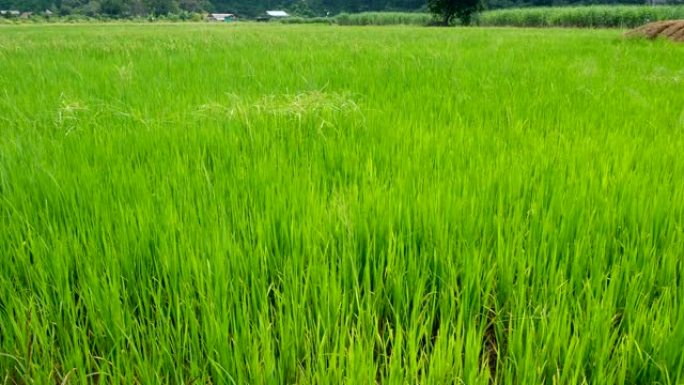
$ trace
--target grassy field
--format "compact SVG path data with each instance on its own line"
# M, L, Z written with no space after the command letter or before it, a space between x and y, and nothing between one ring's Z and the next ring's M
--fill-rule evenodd
M680 384L684 382L684 93L683 46L663 41L623 40L619 31L248 25L110 25L102 26L20 26L0 28L0 384L627 384Z

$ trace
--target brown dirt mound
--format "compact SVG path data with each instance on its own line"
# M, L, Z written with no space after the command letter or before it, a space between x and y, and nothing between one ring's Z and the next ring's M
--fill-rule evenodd
M647 24L632 30L626 33L626 37L645 37L649 39L654 39L658 37L664 37L674 41L684 42L684 20L669 20L665 21L660 21Z

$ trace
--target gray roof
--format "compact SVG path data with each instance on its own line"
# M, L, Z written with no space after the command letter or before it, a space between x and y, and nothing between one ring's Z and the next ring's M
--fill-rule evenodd
M230 13L212 13L210 16L212 19L222 21L226 19L227 18L231 18L235 17L235 15Z
M287 17L290 15L285 12L285 11L276 10L274 11L268 11L266 12L269 16L274 17Z

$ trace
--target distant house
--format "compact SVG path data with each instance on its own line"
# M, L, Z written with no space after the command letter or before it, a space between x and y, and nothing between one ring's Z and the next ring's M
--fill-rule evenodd
M233 21L237 18L235 14L227 13L214 13L209 15L209 19L210 21L219 22L224 22Z
M281 11L278 10L274 11L266 11L266 15L260 16L256 18L257 21L266 22L271 20L272 19L280 19L290 17L290 15L284 11Z
M17 17L21 15L22 14L18 11L14 10L0 10L0 15L4 17Z
M276 11L266 11L267 15L272 18L285 18L290 16L289 14L284 11L278 10L274 10Z

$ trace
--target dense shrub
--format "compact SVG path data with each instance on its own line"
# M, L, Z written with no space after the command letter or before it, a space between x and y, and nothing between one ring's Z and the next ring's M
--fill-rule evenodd
M90 18L89 18L85 16L73 14L73 15L64 16L59 18L61 22L71 23L88 22Z
M684 6L584 6L582 7L544 7L507 9L484 12L477 17L476 22L482 26L508 26L531 27L548 27L631 28L652 21L684 18Z
M317 17L290 17L279 21L280 23L287 24L335 24L335 18Z
M428 25L432 22L433 18L431 15L423 13L389 12L366 12L364 13L349 14L345 13L340 14L335 17L337 24L342 25Z

